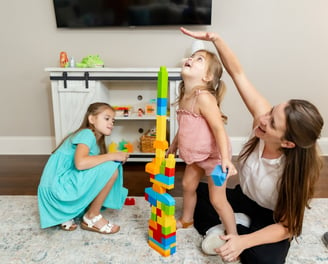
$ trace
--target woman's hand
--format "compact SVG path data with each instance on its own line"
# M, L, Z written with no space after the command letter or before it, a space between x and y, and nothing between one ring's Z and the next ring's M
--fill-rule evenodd
M210 32L204 32L200 31L196 32L188 30L181 26L180 31L186 35L187 35L196 39L208 41L215 41L217 37L218 37L216 33Z
M239 256L245 248L244 245L244 237L239 235L231 234L229 235L223 235L219 237L223 240L226 240L226 243L222 246L220 248L216 249L215 250L222 259L229 262L236 261L239 257Z

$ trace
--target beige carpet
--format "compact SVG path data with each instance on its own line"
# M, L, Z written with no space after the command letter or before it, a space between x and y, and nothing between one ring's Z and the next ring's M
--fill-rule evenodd
M201 238L193 228L177 231L177 251L173 256L163 257L147 245L148 220L150 215L150 208L148 202L142 197L136 197L136 206L125 206L121 211L106 210L103 214L113 222L121 225L121 231L114 235L103 235L78 229L72 232L65 232L56 227L44 230L40 230L36 196L0 196L0 213L1 217L0 226L0 264L17 263L59 263L63 264L88 263L100 264L111 263L147 263L175 263L179 264L206 263L220 263L218 256L205 256L200 250ZM302 236L298 239L299 243L293 242L288 256L287 263L292 264L300 264L328 263L328 251L321 241L322 234L328 230L328 199L314 199L312 203L312 210L306 211L305 222ZM179 215L181 208L181 198L176 198L176 214Z

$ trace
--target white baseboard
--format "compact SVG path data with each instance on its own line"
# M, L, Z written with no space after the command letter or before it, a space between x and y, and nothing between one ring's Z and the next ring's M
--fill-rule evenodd
M54 150L55 146L55 137L0 137L0 155L48 155ZM247 138L245 137L231 137L232 147L233 151L233 155L238 155L241 149L242 145L246 142ZM319 139L319 145L323 156L328 156L328 137Z
M52 152L55 147L55 137L0 137L0 155L48 155Z

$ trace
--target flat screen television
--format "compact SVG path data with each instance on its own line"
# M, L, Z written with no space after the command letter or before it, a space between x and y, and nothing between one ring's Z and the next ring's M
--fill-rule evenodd
M53 0L56 19L57 28L77 28L100 27L123 27L146 26L200 25L211 25L212 0Z

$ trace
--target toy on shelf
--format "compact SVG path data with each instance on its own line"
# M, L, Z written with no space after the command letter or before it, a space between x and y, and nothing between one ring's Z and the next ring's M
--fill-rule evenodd
M72 56L69 63L69 67L74 68L75 66L75 61L73 57Z
M140 151L144 153L155 153L155 150L154 143L156 139L156 128L151 128L153 129L150 129L144 134L140 137Z
M150 174L150 180L153 184L152 187L145 188L145 199L151 204L151 215L149 221L148 244L155 250L165 257L172 255L176 252L176 232L175 209L175 199L169 194L165 192L174 188L175 168L176 161L173 154L169 154L168 158L165 158L165 152L168 147L168 143L166 140L166 122L168 74L165 67L161 67L158 73L157 94L156 138L153 144L156 152L155 157L151 162L146 164L145 171Z
M120 151L125 152L132 153L134 151L134 147L133 144L124 140L123 140L118 143L118 144L114 142L111 142L108 147L108 152L112 153Z
M100 68L104 67L104 62L101 60L99 55L89 55L85 57L80 61L82 62L76 63L76 67L81 68Z
M60 67L68 67L69 62L68 58L67 53L62 51L61 53L60 51Z
M142 117L145 113L143 109L142 108L138 108L138 117Z
M145 107L145 111L146 115L155 115L156 113L156 99L151 99L149 105L148 103Z
M113 106L114 110L116 111L116 115L119 116L121 116L128 117L131 109L132 107L128 105L124 106Z
M119 142L118 146L118 150L121 151L130 153L133 152L133 145L131 143L124 140L123 140Z
M109 145L108 148L108 152L112 153L117 152L117 143L116 143L112 141Z

